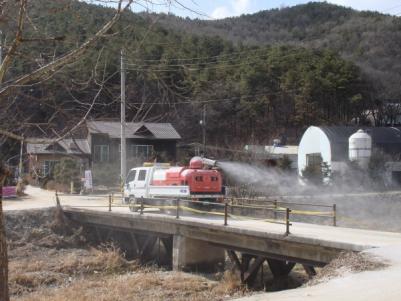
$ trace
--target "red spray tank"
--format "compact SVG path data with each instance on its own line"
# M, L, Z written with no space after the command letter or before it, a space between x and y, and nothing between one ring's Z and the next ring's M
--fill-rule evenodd
M223 194L222 174L217 170L211 168L216 165L216 161L210 159L199 157L194 157L190 160L189 167L173 167L166 169L157 170L154 175L152 185L161 186L189 186L190 192L192 194Z

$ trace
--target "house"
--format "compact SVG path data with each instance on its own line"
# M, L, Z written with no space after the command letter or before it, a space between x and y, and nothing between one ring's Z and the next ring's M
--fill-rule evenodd
M31 138L32 143L28 143L26 147L29 158L29 170L31 174L42 177L50 175L56 163L65 158L73 158L79 161L82 170L92 167L94 163L119 163L120 159L120 123L107 121L87 121L86 125L87 139L63 139L54 143L49 139L47 144L45 139L37 138L37 143ZM133 162L136 164L142 164L146 160L171 161L176 161L176 143L182 138L170 123L126 123L126 132L127 162Z
M244 149L253 156L253 158L260 160L277 160L282 159L286 156L291 162L291 168L296 170L298 161L297 162L298 150L298 146L292 145L272 144L274 145L245 145Z
M265 151L269 154L271 158L276 159L281 159L285 157L286 156L291 162L291 168L296 170L297 166L298 146L294 145L271 145L269 146L265 146Z
M182 138L170 123L149 123L145 122L139 123L132 123L126 123L125 135L126 133L126 145L127 161L134 160L143 162L149 160L154 160L167 162L176 160L176 143ZM103 162L116 163L120 161L121 144L120 143L121 127L120 122L102 121L87 121L88 137L87 139L90 146L92 157L92 162L95 163Z
M80 165L83 169L89 166L91 153L88 141L85 139L63 139L57 142L53 142L53 144L49 138L49 143L46 143L46 139L38 139L38 143L32 142L33 143L28 143L26 147L29 160L29 170L33 175L40 176L49 176L51 173L55 164L59 162L64 158L71 158L79 161ZM31 138L30 141L35 140Z
M322 127L311 126L306 130L301 139L298 151L298 171L301 176L303 171L307 167L325 162L329 166L331 171L337 172L341 174L347 167L347 162L349 162L349 137L362 128L371 138L372 144L371 153L379 152L386 156L385 160L387 160L385 164L387 172L390 178L396 179L401 178L401 129L392 127L367 127L343 126L320 126Z

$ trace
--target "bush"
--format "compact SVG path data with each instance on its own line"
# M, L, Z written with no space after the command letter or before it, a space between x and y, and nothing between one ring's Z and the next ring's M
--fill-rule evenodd
M120 162L106 163L94 163L92 168L93 182L95 186L99 185L109 187L119 187L121 183L120 182ZM143 165L142 160L138 159L127 159L127 167L126 172L127 170L127 174L131 168L139 167Z
M308 181L308 182L313 184L318 185L325 183L330 180L332 176L330 166L326 163L328 162L323 162L319 165L320 164L306 166L304 170L302 170L302 177Z
M286 171L290 171L291 169L292 162L290 158L286 155L283 156L283 157L278 160L278 166L281 170Z
M321 184L323 181L323 175L322 170L320 165L307 165L302 171L302 177L308 181L309 182L315 184Z
M54 179L56 183L64 187L70 187L71 182L75 183L74 184L75 189L79 189L81 184L80 174L80 170L79 165L76 160L75 160L67 158L66 159L62 159L54 168Z
M374 152L371 157L369 162L368 169L368 173L370 178L372 182L377 188L381 188L385 187L386 183L386 165L385 163L392 160L390 157L385 155L385 154L377 152Z

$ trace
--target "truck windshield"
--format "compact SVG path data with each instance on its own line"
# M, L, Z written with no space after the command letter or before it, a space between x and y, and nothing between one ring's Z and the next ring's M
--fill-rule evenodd
M132 170L128 175L126 181L128 183L135 180L136 172L136 170Z

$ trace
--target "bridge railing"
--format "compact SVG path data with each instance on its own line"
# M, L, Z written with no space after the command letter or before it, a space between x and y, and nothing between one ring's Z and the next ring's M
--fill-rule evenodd
M261 218L257 218L244 214L234 214L233 212L235 208L245 208L261 209L262 206L247 206L231 204L226 200L221 203L178 198L173 200L159 199L148 199L140 198L136 204L130 204L128 205L132 211L137 211L142 216L146 211L146 209L157 209L167 211L171 214L174 214L177 219L181 218L185 213L202 214L210 216L221 217L224 226L228 226L229 220L236 221L246 220L248 221L251 219L256 220L260 220L271 223L285 225L285 235L290 234L290 225L291 227L290 216L291 210L288 208L276 208L263 206L264 210L270 211L276 215L276 219ZM283 219L278 218L279 213L283 215ZM110 201L109 203L109 211L112 207ZM160 202L164 202L164 204L160 204ZM157 204L150 204L153 202Z
M187 213L209 215L207 216L221 217L223 225L227 226L230 221L253 220L264 221L270 223L285 225L285 235L289 235L292 223L290 218L298 215L331 218L333 226L336 226L336 204L332 205L297 203L273 201L264 201L252 199L244 199L226 198L222 203L201 201L188 199L148 199L140 198L136 200L136 203L126 204L119 204L115 202L114 195L110 194L107 198L105 205L82 205L73 207L86 208L106 208L110 212L115 208L125 207L142 215L150 211L154 212L155 210L172 214L178 219ZM302 210L295 208L297 206L319 208L319 210ZM56 192L56 200L60 202L59 197ZM330 208L330 210L322 210L322 208Z
M285 210L285 208L289 208L291 211L291 215L296 216L305 216L312 217L323 218L331 220L330 224L333 226L337 226L337 208L336 204L321 204L301 202L289 202L273 200L265 198L229 198L225 200L231 203L230 204L242 205L244 209L250 206L253 208L264 208L265 206L270 207L277 209Z

